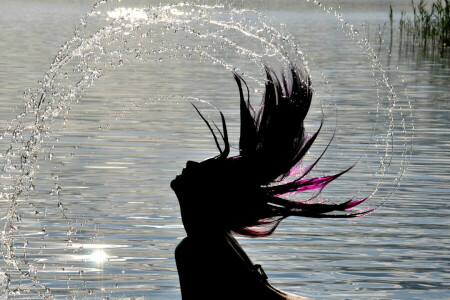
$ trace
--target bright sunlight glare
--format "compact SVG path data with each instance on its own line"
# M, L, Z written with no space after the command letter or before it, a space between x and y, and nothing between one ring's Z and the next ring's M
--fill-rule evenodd
M109 257L103 250L99 249L100 250L95 250L90 256L89 260L90 260L97 263L104 263Z
M144 9L134 8L129 8L121 7L107 12L108 17L114 19L118 19L131 20L129 21L134 22L137 20L148 20L148 16L145 11Z

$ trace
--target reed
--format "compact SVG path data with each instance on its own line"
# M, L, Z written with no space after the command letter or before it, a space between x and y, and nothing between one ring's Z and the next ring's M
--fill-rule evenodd
M413 0L411 2L413 16L407 16L406 12L401 11L399 26L400 43L413 50L417 49L421 49L425 51L433 51L440 50L441 53L448 52L450 44L450 16L449 12L450 8L449 4L449 0L435 0L431 4L424 0L422 0L416 5ZM391 22L391 31L392 33L393 15L392 7L390 7L389 17Z

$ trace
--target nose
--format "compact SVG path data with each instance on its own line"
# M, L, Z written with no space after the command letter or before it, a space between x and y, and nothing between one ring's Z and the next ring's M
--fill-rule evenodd
M198 165L199 165L199 163L194 161L187 161L186 166L186 168L192 168Z

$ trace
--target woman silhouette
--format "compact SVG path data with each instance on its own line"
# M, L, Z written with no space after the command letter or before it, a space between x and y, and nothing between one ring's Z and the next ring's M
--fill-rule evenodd
M281 74L281 81L271 68L265 67L267 79L262 103L258 110L254 110L249 101L244 99L242 83L248 88L244 80L239 75L234 74L240 93L241 127L238 156L228 157L230 150L225 119L221 112L223 131L218 130L224 142L223 151L210 124L194 106L211 131L220 153L219 155L199 163L188 161L181 174L172 181L171 186L175 192L179 201L183 224L188 236L176 247L175 254L183 299L307 299L277 290L268 283L267 278L260 265L254 265L231 233L254 237L270 236L281 221L288 216L327 217L355 217L367 214L372 210L354 211L348 213L328 214L334 211L347 211L367 199L356 199L337 204L314 201L326 185L352 168L351 167L337 174L318 178L307 178L308 173L314 168L321 156L311 166L301 166L302 159L320 132L321 125L318 131L312 135L306 135L303 122L311 105L312 91L309 77L302 74L296 66L290 66L290 72ZM304 200L286 199L283 195L300 193L307 190L317 191L312 198Z

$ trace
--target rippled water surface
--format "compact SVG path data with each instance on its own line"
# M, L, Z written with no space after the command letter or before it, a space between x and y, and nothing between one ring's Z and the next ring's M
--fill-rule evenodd
M12 247L20 261L32 262L21 266L23 272L36 275L34 282L5 260L0 263L0 288L15 298L38 298L48 287L55 298L110 298L181 299L173 251L184 235L177 201L168 184L189 160L200 160L218 154L206 127L183 97L200 97L220 108L226 115L233 145L237 146L239 131L238 93L230 71L219 64L205 63L197 58L181 60L166 55L153 65L126 60L121 67L110 71L92 86L85 89L79 103L72 103L45 133L44 152L40 152L37 173L32 189L20 197L17 206L22 219L14 223L17 231ZM382 64L403 105L393 117L396 124L406 121L406 144L414 136L414 147L409 166L396 193L379 209L364 218L345 220L287 219L271 237L259 239L238 238L255 263L262 264L272 283L281 289L317 299L444 299L450 298L449 253L450 249L448 192L449 176L449 60L399 51L395 41L389 57L389 28L384 25L389 19L389 1L330 1L326 4L339 7L345 19L367 35ZM317 128L321 116L319 99L325 107L325 129L311 155L316 155L327 143L335 127L336 118L328 98L333 98L337 108L337 138L316 172L335 172L351 165L362 155L375 126L378 133L389 129L389 118L384 111L388 104L381 101L378 113L376 89L366 53L340 30L341 22L312 3L294 1L254 2L263 13L284 23L284 31L301 46L311 69L313 82L321 82L308 124L310 131ZM3 1L0 11L0 132L6 131L9 121L22 111L22 95L29 88L36 89L63 43L71 38L80 18L92 8L93 1ZM370 179L379 160L377 149L369 147L365 156L354 170L325 189L324 197L345 200ZM393 129L394 140L392 171L388 173L377 197L388 197L402 168L405 133L401 125ZM7 136L0 142L2 158L7 151L11 137ZM9 203L3 199L0 203L1 218L5 221ZM408 9L409 1L396 1L393 9ZM143 3L123 1L123 7L142 7ZM204 104L202 108L217 119L217 111ZM380 46L376 36L380 23L384 41ZM248 47L246 38L237 36L238 44ZM8 246L2 245L3 256L8 256ZM181 97L163 98L167 94ZM413 109L410 117L408 101ZM257 75L251 68L248 75ZM260 89L254 82L251 88Z

